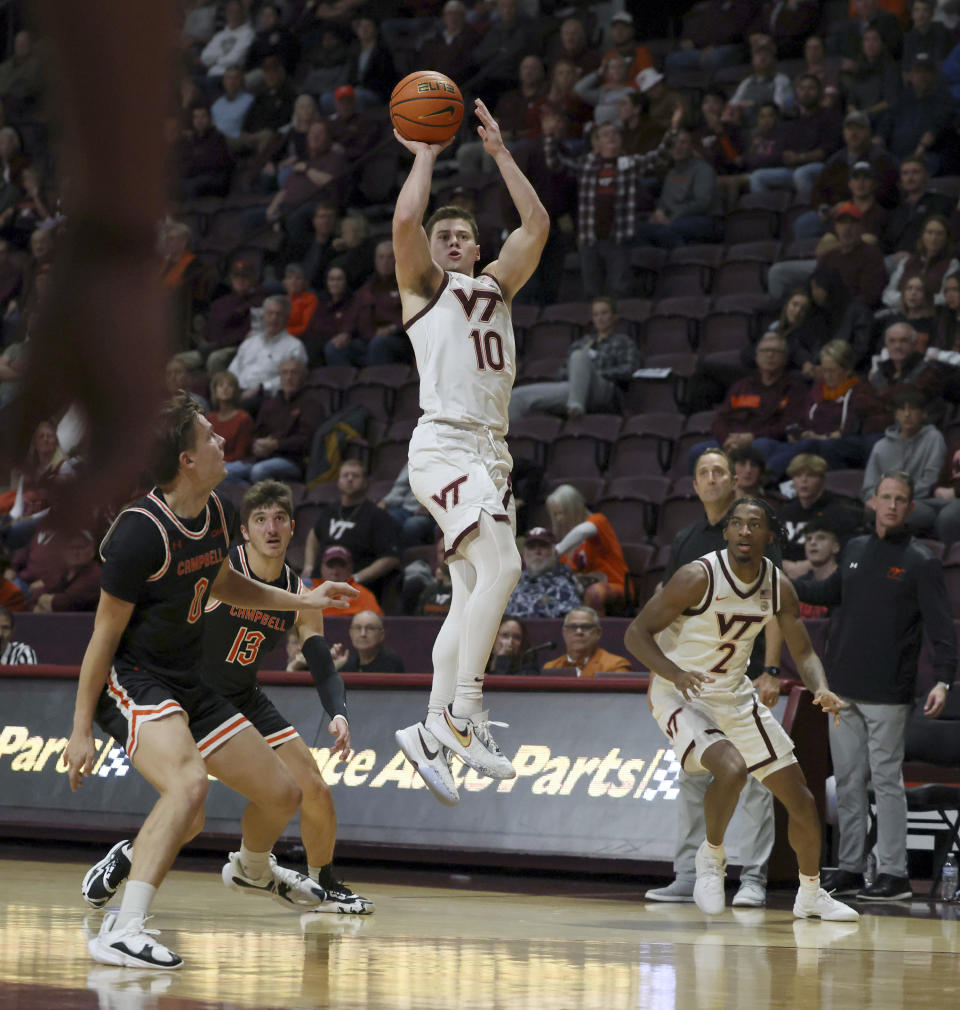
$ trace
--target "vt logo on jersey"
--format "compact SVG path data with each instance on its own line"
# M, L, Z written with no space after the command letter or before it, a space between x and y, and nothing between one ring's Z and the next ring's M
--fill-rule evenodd
M459 504L459 486L468 479L467 475L462 475L441 489L439 493L430 496L445 512L448 508L447 501L448 495L452 495L452 506L455 507Z
M345 532L354 528L356 524L351 520L331 518L329 526L329 535L331 540L339 540Z
M503 297L499 292L475 289L468 295L458 288L454 288L453 292L463 309L468 320L472 320L478 300L486 303L479 316L480 321L487 322L491 319L498 303L503 302Z
M737 640L742 637L749 627L755 623L764 623L765 617L758 615L746 615L736 614L728 615L718 612L716 615L721 637L725 637L730 630L739 622L742 626L732 637L733 640Z

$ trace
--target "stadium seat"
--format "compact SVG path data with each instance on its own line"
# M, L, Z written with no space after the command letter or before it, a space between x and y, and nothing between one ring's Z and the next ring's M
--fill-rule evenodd
M740 350L750 345L753 329L753 316L747 313L726 313L712 312L699 324L699 338L696 348L701 355L717 351Z
M592 326L592 305L590 301L583 300L581 301L568 301L546 306L541 310L538 322L549 322L572 323L581 328Z
M641 343L645 361L651 355L658 355L682 352L687 352L696 345L697 335L697 320L686 316L668 316L656 315L647 320L643 326Z
M703 504L696 498L688 498L670 497L661 504L657 534L657 541L662 544L669 544L680 530L702 518L704 514Z
M651 435L628 435L620 437L613 447L607 471L608 480L617 477L632 477L642 474L660 476L663 472L661 461L661 438Z
M746 242L774 239L778 236L780 228L780 216L776 211L760 208L739 208L728 213L724 220L724 243L729 246Z
M835 493L849 497L859 502L862 500L861 496L863 485L864 471L856 469L839 469L826 471L824 486Z
M666 267L683 264L698 265L712 270L719 266L725 257L725 251L723 247L718 245L693 244L681 246L669 251Z
M684 296L700 293L705 295L710 289L711 269L700 264L692 263L667 263L660 269L654 286L653 295L657 300L669 297Z
M529 327L524 337L523 356L530 359L551 357L565 359L570 345L581 333L580 327L573 323L556 320L541 320Z

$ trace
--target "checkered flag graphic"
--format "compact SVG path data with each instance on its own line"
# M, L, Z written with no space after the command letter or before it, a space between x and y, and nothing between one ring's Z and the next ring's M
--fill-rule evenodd
M666 750L657 768L652 775L651 781L656 783L655 787L647 788L643 794L643 800L652 801L659 797L669 800L676 799L679 791L675 784L681 768L681 766L673 750Z
M112 774L119 776L125 776L129 770L129 766L125 751L119 747L115 747L110 750L107 761L101 767L98 773L100 777L107 777Z

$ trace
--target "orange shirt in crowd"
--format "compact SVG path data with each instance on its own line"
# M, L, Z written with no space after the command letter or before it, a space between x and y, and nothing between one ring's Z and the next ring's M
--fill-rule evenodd
M318 297L311 292L306 291L292 297L290 301L291 305L290 314L286 328L287 332L299 338L305 330L318 304Z
M598 673L621 672L631 672L635 666L627 658L607 651L598 647L592 654L584 666L578 667L564 655L544 664L544 670L570 668L576 668L578 677L595 677Z
M350 578L347 583L359 592L358 596L349 600L347 608L326 608L322 613L324 617L335 617L350 616L365 610L369 610L383 617L383 611L372 591ZM315 585L321 585L323 580L319 580Z
M627 567L619 541L608 519L600 513L593 513L586 519L596 527L598 532L597 536L589 538L571 552L562 556L561 560L577 573L602 573L606 575L609 585L620 593L624 593Z

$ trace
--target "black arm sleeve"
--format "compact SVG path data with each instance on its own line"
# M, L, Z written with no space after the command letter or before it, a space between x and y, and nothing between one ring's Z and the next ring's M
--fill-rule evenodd
M349 721L347 707L345 685L334 664L329 646L321 635L312 635L303 643L302 650L325 710L333 717L338 715Z

